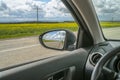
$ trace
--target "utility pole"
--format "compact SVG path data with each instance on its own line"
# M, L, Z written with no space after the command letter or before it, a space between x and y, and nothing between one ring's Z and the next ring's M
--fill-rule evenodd
M35 10L36 14L35 13L36 17L36 21L34 22L39 22L39 13L40 9L39 6L35 5L33 9Z
M113 15L112 17L112 23L114 20Z
M37 23L39 20L39 8L40 7L36 6L37 10L35 11L37 11L36 13L37 19Z
M114 14L112 14L112 22L114 22Z

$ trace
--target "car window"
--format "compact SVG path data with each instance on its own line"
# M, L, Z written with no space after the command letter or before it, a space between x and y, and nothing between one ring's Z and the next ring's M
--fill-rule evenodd
M94 6L97 13L98 18L100 22L100 24L102 28L105 38L109 39L120 40L120 34L119 36L120 32L120 0L93 0Z
M77 24L71 15L69 11L62 2L61 0L0 0L0 69L13 66L24 63L28 62L45 58L58 55L62 55L66 53L67 51L54 50L46 48L41 45L39 41L39 35L47 31L55 29L66 29L72 31L75 35L77 37L78 26Z

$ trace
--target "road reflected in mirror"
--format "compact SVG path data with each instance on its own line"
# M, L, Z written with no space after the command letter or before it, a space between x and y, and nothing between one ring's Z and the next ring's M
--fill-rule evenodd
M65 40L66 36L66 32L64 31L51 31L53 32L49 32L45 34L44 35L42 39L43 43L46 47L57 49L63 49L64 47Z

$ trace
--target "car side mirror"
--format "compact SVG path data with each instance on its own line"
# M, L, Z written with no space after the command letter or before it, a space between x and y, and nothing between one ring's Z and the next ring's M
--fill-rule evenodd
M59 50L71 50L75 48L74 44L76 40L76 38L74 34L70 31L66 30L53 30L46 32L40 35L39 38L40 43L45 47L50 49Z

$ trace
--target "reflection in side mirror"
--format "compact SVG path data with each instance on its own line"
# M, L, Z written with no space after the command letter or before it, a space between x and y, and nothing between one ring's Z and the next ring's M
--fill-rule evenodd
M64 47L64 45L66 37L66 32L64 31L52 31L50 32L49 32L43 35L42 40L43 44L47 47L58 49L63 49Z
M75 49L75 47L74 43L76 42L76 38L73 32L69 31L70 30L66 30L60 29L61 30L57 29L59 30L52 30L44 33L39 36L39 40L42 45L47 48L57 50L70 50L68 51L73 50Z

